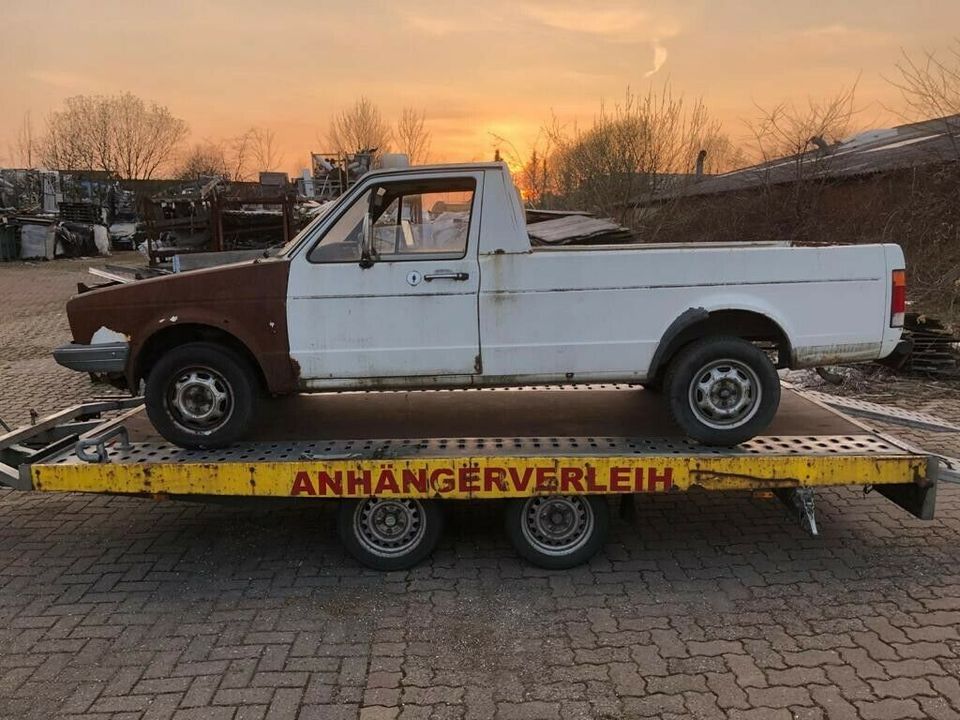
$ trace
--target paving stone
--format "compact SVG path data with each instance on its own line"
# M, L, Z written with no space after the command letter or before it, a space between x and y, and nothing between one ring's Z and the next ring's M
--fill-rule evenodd
M828 684L828 682L824 668L793 667L786 670L767 670L766 675L767 681L774 686L806 686L812 684Z
M914 700L887 699L873 702L858 702L857 706L864 720L901 720L907 718L924 718L925 714L918 703Z
M359 718L359 720L396 720L401 708L394 707L369 706L361 708Z
M960 557L960 486L940 486L936 520L916 521L879 496L850 488L819 490L816 504L825 533L810 539L787 520L779 508L741 493L696 493L637 498L638 527L614 519L607 546L592 563L570 571L542 571L521 563L502 537L500 509L495 503L450 503L445 536L434 556L410 572L379 574L358 567L335 541L333 506L278 508L261 504L230 507L91 495L0 493L0 717L21 719L146 720L414 720L681 718L836 720L905 717L960 720ZM63 306L90 260L0 265L0 418L15 424L106 391L51 361L50 349L69 337ZM960 423L960 390L944 385L939 399L910 402ZM907 439L960 457L958 437L906 434ZM111 262L140 263L140 256L119 254Z
M737 684L736 680L731 674L721 673L707 673L706 680L709 689L716 695L718 705L722 708L729 708L748 709L750 705L746 692Z
M812 701L808 690L800 687L778 686L780 687L756 688L748 688L747 693L751 704L758 707L785 708L794 705L811 705Z
M938 664L935 660L906 660L902 661L885 661L880 663L891 677L921 677L935 675L945 675L946 673L942 666Z
M660 717L667 713L683 713L685 708L682 695L651 694L641 698L623 698L623 706L626 716L653 717Z
M960 719L960 712L956 711L943 697L930 698L920 697L918 700L925 716L935 720L956 720Z
M757 665L753 657L742 655L726 655L725 659L735 677L738 684L741 688L754 687L762 687L767 685L766 679L762 671Z
M832 720L860 720L860 715L857 707L843 697L839 690L835 687L829 686L815 686L809 688L811 696L815 703L824 709L828 718Z
M497 720L554 720L560 718L560 703L534 702L519 703L498 703L497 708Z

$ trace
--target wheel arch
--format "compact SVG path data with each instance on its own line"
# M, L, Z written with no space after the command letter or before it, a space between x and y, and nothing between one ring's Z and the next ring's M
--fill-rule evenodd
M131 389L138 387L141 380L146 378L153 366L165 352L182 345L193 342L207 342L227 347L245 360L253 371L261 388L265 389L269 387L263 368L253 352L249 349L248 345L235 335L221 328L197 322L172 324L153 333L142 343L131 364L129 381Z
M789 367L792 359L792 347L789 335L780 322L764 311L755 308L737 307L725 307L709 310L705 306L686 309L667 327L654 354L648 374L652 378L659 377L679 350L697 339L712 335L726 335L759 342L771 342L776 346L778 354L778 367Z

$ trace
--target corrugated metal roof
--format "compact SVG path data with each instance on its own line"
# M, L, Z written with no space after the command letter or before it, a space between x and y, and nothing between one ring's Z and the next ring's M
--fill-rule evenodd
M676 198L732 192L767 185L790 183L803 179L851 177L900 169L960 160L960 114L891 128L866 131L822 149L813 147L805 153L781 158L723 174L707 176L636 202L642 204Z

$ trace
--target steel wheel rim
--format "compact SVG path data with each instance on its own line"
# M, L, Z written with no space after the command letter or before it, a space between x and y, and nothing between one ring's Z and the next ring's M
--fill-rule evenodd
M421 542L426 532L426 520L423 506L418 500L408 499L374 499L359 502L353 514L353 525L354 535L364 549L377 557L386 558L402 556L416 548Z
M537 496L527 499L523 506L521 521L521 529L525 540L540 553L552 556L564 556L575 552L587 544L593 532L595 521L593 510L586 498L579 496Z
M169 384L166 398L168 411L176 424L192 433L208 434L223 426L231 417L234 407L234 392L232 386L222 373L205 366L195 366L179 370Z
M715 429L731 429L740 427L750 421L759 410L762 398L762 389L759 376L749 365L741 361L728 358L712 361L701 367L693 376L688 389L688 404L700 423Z

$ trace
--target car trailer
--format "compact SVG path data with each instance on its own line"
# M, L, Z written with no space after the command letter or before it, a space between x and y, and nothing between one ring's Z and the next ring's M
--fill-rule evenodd
M518 553L535 565L566 569L588 560L603 544L609 521L609 496L618 496L622 513L629 513L636 493L681 493L695 487L711 491L751 491L783 499L809 533L817 534L814 493L820 487L853 485L875 490L921 520L933 517L939 466L938 458L879 432L786 386L779 411L767 435L731 449L703 447L679 435L659 396L638 386L592 385L557 388L356 393L297 396L262 401L253 440L222 450L185 450L166 443L150 425L139 398L106 398L78 405L0 437L0 483L18 490L101 493L164 499L261 501L274 497L303 502L339 500L338 532L347 549L363 564L385 570L409 568L431 554L442 533L442 501L505 499L505 528Z

